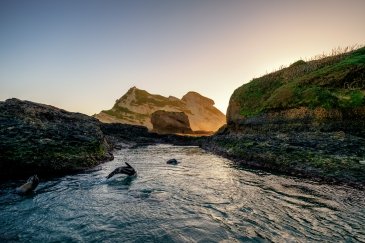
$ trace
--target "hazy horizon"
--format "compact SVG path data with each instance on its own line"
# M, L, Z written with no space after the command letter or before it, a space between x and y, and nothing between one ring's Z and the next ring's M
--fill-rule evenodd
M171 95L180 98L189 91L195 91L214 100L218 109L225 113L230 96L235 89L254 78L300 59L330 52L332 48L357 44L364 44L365 36L365 1L359 0L342 1L338 0L313 0L300 2L287 0L265 1L117 1L5 1L0 1L0 101L13 97L52 105L63 109L85 113L91 115L112 107L115 101L134 86L152 93L167 96Z

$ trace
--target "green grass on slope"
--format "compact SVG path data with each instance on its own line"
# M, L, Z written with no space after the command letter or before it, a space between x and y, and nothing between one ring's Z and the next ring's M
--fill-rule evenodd
M322 107L327 109L336 108L352 108L365 105L365 47L347 53L307 62L300 60L288 67L253 80L249 83L242 86L233 92L232 99L239 102L241 108L240 113L247 117L254 116L268 110L274 110L304 106L311 108Z
M148 104L159 107L169 106L173 106L183 108L184 106L182 102L178 100L172 100L160 95L153 95L143 90L136 90L136 100L131 104L136 106L141 105Z
M136 113L124 107L116 106L113 109L109 110L104 110L103 112L109 115L120 119L124 119L132 121L138 120L136 121L143 121L149 117L148 115L139 113Z
M151 94L144 90L136 89L130 89L127 93L117 100L112 109L108 110L104 110L103 112L109 115L120 119L124 119L132 121L143 121L149 118L149 114L143 114L135 112L125 107L120 106L120 102L125 101L133 94L130 92L135 92L135 100L132 100L130 103L131 106L135 106L148 105L152 109L157 107L162 109L166 106L172 106L178 108L182 110L188 114L191 114L191 111L187 110L183 102L179 100L173 100L160 95L155 95Z

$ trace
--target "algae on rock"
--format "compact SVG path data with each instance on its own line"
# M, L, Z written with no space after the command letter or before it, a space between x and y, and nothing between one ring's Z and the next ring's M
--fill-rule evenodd
M46 175L59 174L88 168L96 165L102 162L114 158L110 152L110 147L106 140L104 135L100 129L97 119L78 113L72 113L51 106L15 99L9 99L0 103L0 178L6 178L29 175L35 173Z

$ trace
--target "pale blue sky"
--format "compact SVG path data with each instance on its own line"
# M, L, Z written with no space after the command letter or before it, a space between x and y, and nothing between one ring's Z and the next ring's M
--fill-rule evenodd
M66 0L62 1L50 0L38 1L0 0L0 100L15 97L53 105L67 110L93 114L105 109L110 109L116 99L133 86L166 96L171 95L180 97L190 90L196 91L215 100L217 107L225 113L231 95L235 88L282 65L287 65L302 57L309 57L324 52L328 52L334 47L365 43L365 0L318 0L296 1L282 0L264 1L232 0L220 1L206 0L166 1Z

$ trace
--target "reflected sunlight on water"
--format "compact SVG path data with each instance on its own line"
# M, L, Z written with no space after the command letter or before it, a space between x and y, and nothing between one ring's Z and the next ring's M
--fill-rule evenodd
M124 149L116 152L114 161L102 165L88 172L63 177L41 182L35 194L24 198L12 193L17 183L11 182L1 185L0 204L0 241L43 241L98 242L102 241L137 242L196 242L273 241L277 242L288 241L304 242L311 241L365 241L365 211L364 192L342 186L320 185L316 183L293 178L278 176L258 171L250 171L242 169L226 159L207 153L196 147L181 147L165 145L157 145L131 149ZM119 175L108 180L104 179L115 167L123 165L126 160L138 171L138 176L134 178ZM169 165L165 162L173 157L182 162L177 165Z

